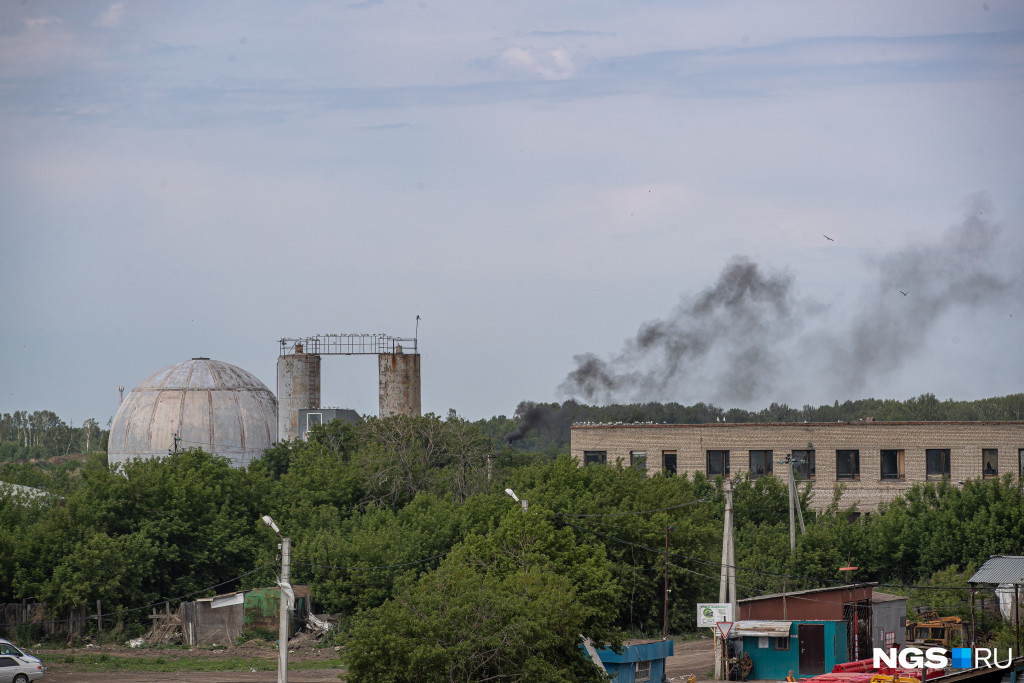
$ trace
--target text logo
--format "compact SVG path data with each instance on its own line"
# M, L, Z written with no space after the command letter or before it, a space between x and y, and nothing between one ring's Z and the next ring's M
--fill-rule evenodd
M910 647L900 650L892 649L873 648L873 668L878 669L883 667L906 669L942 669L950 665L954 668L994 667L1004 669L1009 667L1013 659L1012 649L1009 649L1005 662L1000 662L997 649L981 648L953 648L950 652L944 648L934 647L923 650L919 648Z

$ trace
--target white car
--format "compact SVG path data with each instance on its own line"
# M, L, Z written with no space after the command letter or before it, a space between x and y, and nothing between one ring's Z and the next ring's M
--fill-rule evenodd
M46 670L39 659L24 652L13 644L6 640L0 639L0 683L27 683L41 679Z

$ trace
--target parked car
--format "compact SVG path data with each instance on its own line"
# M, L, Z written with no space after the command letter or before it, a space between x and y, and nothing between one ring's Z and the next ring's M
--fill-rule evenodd
M0 683L27 683L41 679L44 673L45 669L40 660L34 656L28 654L7 640L0 639Z

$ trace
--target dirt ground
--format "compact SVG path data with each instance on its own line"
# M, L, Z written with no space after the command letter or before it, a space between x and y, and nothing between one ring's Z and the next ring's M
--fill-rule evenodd
M706 673L714 669L714 641L708 637L702 640L687 642L676 642L674 646L674 655L666 660L666 677L670 680L684 680L691 674L695 674L699 682L703 683L706 679Z
M111 657L176 658L190 655L210 659L234 657L258 657L271 662L276 661L277 651L273 645L252 643L221 650L191 650L146 649L140 650L109 646L85 648L34 651L48 668L42 681L64 681L70 683L179 683L189 682L204 683L276 683L276 671L246 672L78 672L74 663L63 663L68 656L107 654ZM713 642L709 639L690 642L677 642L674 647L675 655L667 660L666 674L669 679L679 681L694 673L701 683L706 680L705 674L713 668ZM298 671L289 670L288 683L338 683L341 671L335 667ZM337 664L337 653L331 648L308 648L304 647L289 653L289 662L323 661L325 668Z

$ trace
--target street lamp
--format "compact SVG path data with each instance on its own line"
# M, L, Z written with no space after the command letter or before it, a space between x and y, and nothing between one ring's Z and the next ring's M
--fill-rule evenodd
M521 500L510 487L505 489L506 494L513 498L516 502L520 504L524 512L528 510L528 501L524 499Z
M281 577L279 583L279 630L278 683L287 683L288 677L287 673L289 617L285 596L286 586L290 592L290 538L283 536L273 519L268 515L263 515L260 520L271 528L281 539L281 556L282 562Z

